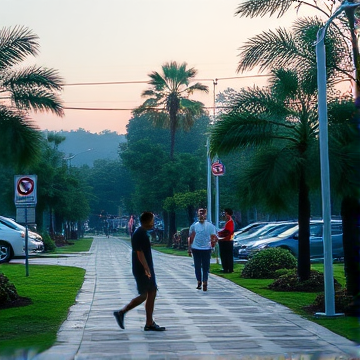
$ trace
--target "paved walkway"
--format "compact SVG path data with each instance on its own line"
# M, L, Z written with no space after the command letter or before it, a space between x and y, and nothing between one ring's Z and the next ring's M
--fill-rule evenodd
M156 273L159 290L154 315L157 322L168 329L164 332L144 332L145 313L142 305L128 313L125 318L125 330L119 329L112 312L127 303L137 294L131 270L131 250L128 242L116 238L95 237L89 253L53 259L30 259L31 263L47 263L82 267L86 269L85 281L77 297L75 305L71 307L68 317L59 330L56 344L45 352L35 357L36 360L135 359L185 359L189 360L226 359L349 359L360 358L359 349L354 343L294 314L288 309L278 304L263 298L222 278L210 275L208 292L196 290L196 283L191 258L179 257L153 252Z

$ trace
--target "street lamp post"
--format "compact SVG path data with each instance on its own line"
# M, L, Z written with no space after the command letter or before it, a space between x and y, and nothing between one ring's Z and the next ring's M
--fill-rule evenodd
M71 160L77 156L86 152L91 151L94 149L90 148L89 149L82 151L73 155L71 155L68 157L64 157L63 160L66 160L68 163L68 167L71 168Z
M330 179L329 166L328 143L328 128L327 107L326 78L326 62L325 39L326 32L331 22L343 11L351 7L355 7L360 5L359 3L351 3L345 0L342 4L334 13L325 24L317 33L316 51L317 71L318 95L319 138L320 142L320 155L321 177L322 209L324 226L323 231L324 259L324 273L325 295L325 313L318 313L315 315L332 317L342 314L335 314L335 298L333 276L332 241L331 240L331 217L330 194Z

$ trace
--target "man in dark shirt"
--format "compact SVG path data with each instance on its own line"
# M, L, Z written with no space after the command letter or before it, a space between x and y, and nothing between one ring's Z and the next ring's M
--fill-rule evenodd
M132 269L137 285L139 295L130 301L130 303L125 306L120 310L113 313L119 326L124 330L124 317L127 312L141 304L146 300L145 306L146 314L146 323L144 327L144 331L164 331L166 327L161 327L154 322L153 317L154 304L157 290L156 280L153 265L150 240L147 231L152 229L154 225L154 215L150 212L143 212L140 217L140 221L141 225L134 233L131 240L132 246Z

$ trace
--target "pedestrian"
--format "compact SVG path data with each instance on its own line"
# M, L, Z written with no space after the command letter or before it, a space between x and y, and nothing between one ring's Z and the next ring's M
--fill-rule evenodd
M135 230L135 220L133 215L131 215L128 223L128 232L130 237L132 237L133 234Z
M188 249L189 257L192 254L194 260L195 274L197 281L197 289L200 290L207 291L208 283L208 276L210 268L210 261L212 248L215 244L217 240L216 229L214 225L206 220L206 216L207 212L206 209L198 209L198 221L191 225L189 230Z
M235 224L232 218L233 211L229 208L224 209L224 214L226 221L224 228L218 232L218 240L221 261L224 273L233 273L233 263L234 265L233 256L233 237L235 226Z
M143 212L140 217L140 226L135 231L131 239L132 249L132 270L137 286L139 295L131 300L129 303L120 310L113 313L120 328L124 329L124 317L127 312L141 304L145 301L146 323L144 327L144 331L164 331L166 327L162 327L155 323L153 317L154 305L157 291L157 287L152 257L150 240L147 231L152 229L154 225L154 215L150 212Z

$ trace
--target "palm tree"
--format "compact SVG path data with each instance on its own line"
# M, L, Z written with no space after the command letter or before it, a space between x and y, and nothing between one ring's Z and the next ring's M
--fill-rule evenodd
M190 95L197 91L208 93L208 87L197 82L191 86L189 85L198 72L193 68L187 69L187 63L178 64L174 61L162 65L162 75L155 71L149 74L151 88L143 92L142 96L146 98L145 102L134 111L135 114L140 114L147 113L156 124L170 128L171 145L170 150L170 158L173 159L175 140L175 134L178 128L182 127L187 130L194 124L195 116L201 115L204 111L204 107L203 103L189 99Z
M13 27L0 29L0 150L3 155L1 160L5 163L17 163L21 165L25 165L36 159L40 149L40 141L41 135L34 124L30 119L28 113L32 111L37 112L50 111L59 116L63 116L63 110L60 99L57 93L62 89L62 79L55 70L36 66L20 67L21 63L30 55L34 56L38 54L39 45L37 41L38 37L25 27Z
M245 174L242 180L245 185L248 200L257 203L262 202L266 207L278 210L284 208L290 193L296 191L298 195L299 243L298 276L303 280L309 279L310 272L310 254L309 233L310 207L309 192L318 162L316 161L318 128L316 110L315 112L316 96L312 90L314 86L291 70L278 69L272 71L269 86L263 89L257 87L244 89L240 91L230 110L221 116L220 120L212 127L210 138L210 154L225 154L237 150L246 150L253 147L253 161L251 166L243 170Z
M327 46L326 57L335 57L333 62L327 61L328 79L331 86L336 82L336 76L331 76L331 72L338 75L340 79L345 77L355 83L355 104L358 112L353 111L342 125L343 132L345 125L351 128L351 146L343 146L349 153L342 157L347 160L350 154L359 147L360 137L359 125L360 121L360 73L359 48L355 31L356 21L359 17L359 8L352 7L345 10L346 22L344 18L334 19L329 29L332 34L337 33L338 44L334 49L329 48L329 31L326 40ZM359 262L360 236L358 221L360 214L359 171L354 174L350 172L352 179L356 186L351 186L352 192L339 192L343 195L342 206L343 232L343 240L345 256L345 269L353 269L347 272L347 285L348 293L354 297L359 309L360 305L360 267ZM240 60L238 70L242 71L250 67L261 65L263 69L283 61L289 63L294 62L294 67L301 71L305 69L310 65L305 57L293 52L292 47L293 43L279 32L280 42L277 44L263 34L259 36L260 40L256 47L251 50L253 44L249 43L243 48L245 56ZM282 17L291 7L310 6L318 11L328 19L344 1L330 0L319 1L275 0L249 0L242 3L236 11L236 15L252 17L278 13L278 17ZM347 178L349 173L342 171L341 179ZM335 143L340 144L337 135L333 132ZM336 113L340 119L345 119L341 111ZM274 47L274 56L271 55L270 46ZM268 49L264 53L261 45ZM289 43L284 48L281 43ZM254 50L259 50L256 58ZM314 63L314 55L310 61ZM338 57L343 57L342 62ZM352 75L355 68L355 76ZM352 49L348 47L349 43ZM340 170L344 170L343 166Z

